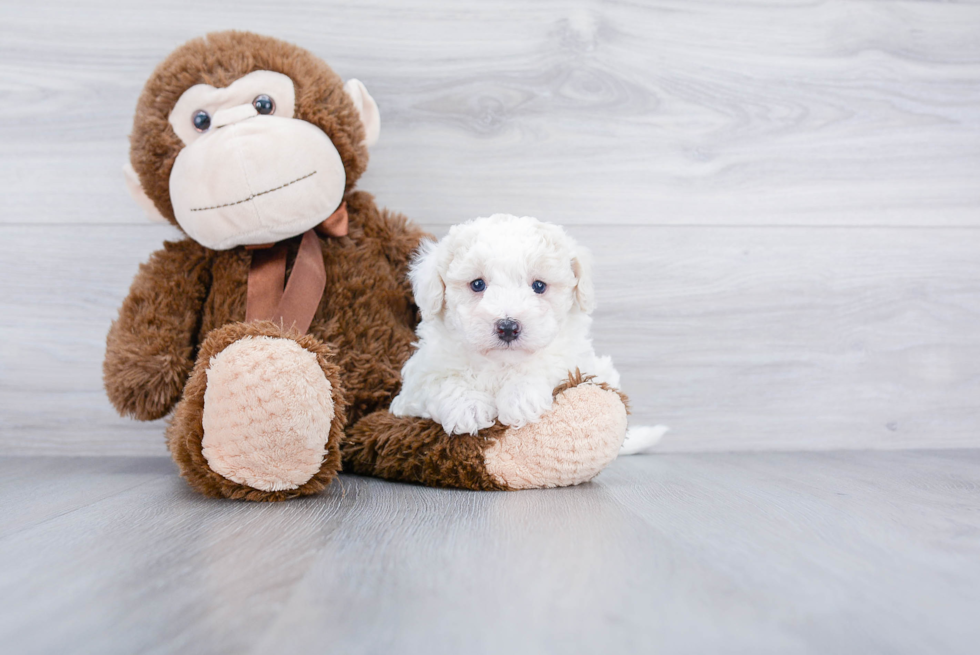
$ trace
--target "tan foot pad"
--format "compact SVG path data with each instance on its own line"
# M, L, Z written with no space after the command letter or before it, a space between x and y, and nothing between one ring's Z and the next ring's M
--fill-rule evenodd
M552 411L537 422L518 429L508 429L484 454L487 472L502 484L512 489L524 489L568 486L582 483L591 479L615 459L625 436L627 424L626 409L618 393L590 384L581 384L558 394Z
M260 336L241 339L211 358L207 372L207 387L204 398L202 450L210 468L227 479L264 491L295 490L317 473L323 461L334 411L330 384L317 362L316 355L289 339Z

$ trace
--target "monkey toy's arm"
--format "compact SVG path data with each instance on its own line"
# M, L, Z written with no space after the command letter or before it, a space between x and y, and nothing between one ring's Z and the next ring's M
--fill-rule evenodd
M155 252L147 263L141 266L120 309L119 317L110 327L103 369L104 383L110 401L120 414L128 415L140 420L153 420L165 416L179 399L194 362L201 311L210 283L209 251L189 239L177 242L166 242L163 249Z
M538 421L519 428L507 427L498 422L474 435L447 435L442 426L430 419L397 416L385 411L374 412L357 423L342 444L344 471L439 487L454 487L485 491L556 487L574 485L590 480L616 458L626 432L626 398L616 390L590 381L579 374L573 374L555 390L553 409Z

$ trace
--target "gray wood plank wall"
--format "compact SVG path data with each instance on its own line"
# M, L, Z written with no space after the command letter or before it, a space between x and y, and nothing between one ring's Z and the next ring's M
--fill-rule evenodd
M962 447L980 443L980 5L964 2L500 2L106 2L0 3L0 366L0 452L29 454L162 454L162 424L141 425L115 417L100 388L103 337L139 263L175 230L149 224L125 191L120 171L137 94L155 64L186 39L220 28L250 29L296 42L326 59L343 76L363 80L382 108L382 134L361 187L438 233L454 222L502 210L564 223L596 252L600 301L595 342L618 361L638 421L671 424L664 450Z

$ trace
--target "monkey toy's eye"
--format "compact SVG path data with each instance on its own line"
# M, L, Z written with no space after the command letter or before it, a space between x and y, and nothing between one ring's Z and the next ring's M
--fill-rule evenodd
M536 280L531 284L533 291L537 294L543 294L547 288L547 284L540 280Z
M263 94L256 97L252 103L258 113L258 114L267 115L274 113L275 109L275 102L271 97L265 94Z
M195 129L200 132L204 132L209 129L211 121L209 114L203 110L199 110L194 113L192 120Z
M475 279L470 284L470 288L475 292L480 293L486 289L486 282L482 279Z

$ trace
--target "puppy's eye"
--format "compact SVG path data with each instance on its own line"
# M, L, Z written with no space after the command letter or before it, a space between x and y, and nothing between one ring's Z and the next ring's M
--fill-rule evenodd
M199 110L192 116L192 122L196 130L203 133L209 129L211 120L210 115L205 110Z
M547 288L547 284L540 280L535 280L531 286L533 290L537 294L543 294Z
M483 279L475 279L470 284L470 288L475 292L479 293L485 290L487 285Z
M275 109L275 102L271 97L265 94L261 94L254 99L252 103L258 113L262 115L268 115L274 113Z

